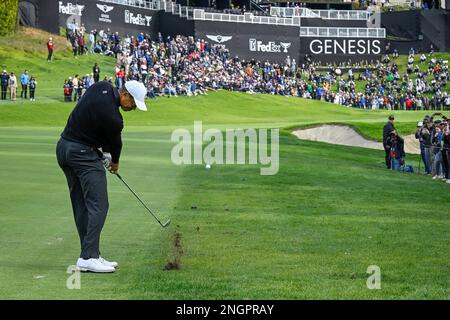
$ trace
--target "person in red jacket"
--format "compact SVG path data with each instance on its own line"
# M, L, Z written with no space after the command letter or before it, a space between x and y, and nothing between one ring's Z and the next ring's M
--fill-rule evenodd
M116 82L117 89L118 87L119 89L123 86L125 77L125 73L122 67L120 67L119 72L118 70L115 74Z
M412 100L409 98L408 97L405 103L406 107L407 110L411 110L412 104Z
M54 45L52 37L50 37L47 43L48 55L47 61L51 61L52 59L54 47Z

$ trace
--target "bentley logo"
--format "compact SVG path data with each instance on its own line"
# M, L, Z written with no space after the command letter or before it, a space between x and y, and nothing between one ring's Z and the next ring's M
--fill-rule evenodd
M290 48L291 44L292 43L288 43L280 42L281 47L285 50L282 52L286 53L289 51L286 49Z
M232 36L227 36L215 35L217 36L211 35L206 35L206 37L215 42L219 43L223 43L228 41L232 39Z
M106 14L107 13L113 10L115 8L112 6L103 5L99 4L96 4L98 9L99 9Z

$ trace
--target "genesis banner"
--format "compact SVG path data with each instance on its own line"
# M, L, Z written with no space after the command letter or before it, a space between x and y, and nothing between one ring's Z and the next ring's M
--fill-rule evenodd
M225 46L230 52L231 56L237 56L241 59L249 60L252 59L258 60L263 62L267 60L274 62L283 63L287 56L297 59L299 51L300 40L298 35L299 31L298 27L290 26L272 25L224 22L202 21L195 21L195 34L196 38L204 39L211 43Z
M379 38L344 38L338 37L334 38L310 37L301 37L300 44L301 51L300 61L304 62L305 55L309 55L314 62L321 61L322 63L335 62L348 62L346 61L356 62L368 60L368 62L373 61L380 60L385 50L385 39Z

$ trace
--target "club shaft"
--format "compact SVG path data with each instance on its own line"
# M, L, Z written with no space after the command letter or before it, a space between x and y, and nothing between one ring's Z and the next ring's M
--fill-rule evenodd
M124 184L132 193L138 200L147 210L158 222L160 225L164 227L164 226L160 221L152 212L146 205L133 190L123 179L120 175L121 174L116 173L117 176Z

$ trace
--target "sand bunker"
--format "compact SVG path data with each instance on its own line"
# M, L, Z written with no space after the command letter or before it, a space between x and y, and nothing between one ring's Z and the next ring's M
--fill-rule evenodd
M340 145L360 147L381 150L383 149L382 143L364 138L359 133L349 126L339 125L321 125L316 127L304 129L298 129L292 133L300 139L313 141L317 141ZM410 135L403 137L405 141L405 152L408 153L419 154L420 152L419 144L413 135Z

